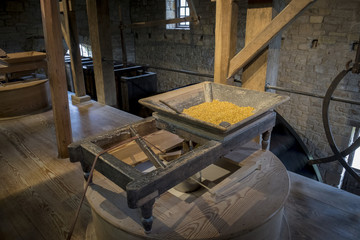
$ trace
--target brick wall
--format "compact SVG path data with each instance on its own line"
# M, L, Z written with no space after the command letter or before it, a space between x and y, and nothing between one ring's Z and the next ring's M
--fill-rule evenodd
M324 95L334 77L341 71L345 69L345 64L350 60L354 60L356 52L352 44L359 41L360 31L360 2L356 0L337 1L333 0L318 0L293 23L283 34L278 82L278 86L317 94ZM322 100L317 98L303 96L295 94L288 94L292 98L289 102L278 108L279 112L285 117L301 136L315 158L324 157L332 154L323 129L322 118ZM335 140L339 148L343 149L348 145L352 128L349 124L349 119L360 120L360 108L354 105L336 102L332 102L330 108L330 120ZM334 95L359 101L359 75L349 74L341 83ZM336 162L319 165L325 181L329 184L337 186L343 168Z

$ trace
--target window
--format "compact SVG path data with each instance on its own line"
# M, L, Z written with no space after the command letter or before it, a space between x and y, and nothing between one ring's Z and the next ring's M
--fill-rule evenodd
M184 18L190 16L190 10L188 4L189 3L185 0L176 0L177 2L177 18ZM177 23L177 28L189 28L190 25L189 22L180 22L182 23Z
M86 44L79 44L80 55L83 57L92 57L92 50L90 45ZM67 50L66 54L69 55L69 50Z
M190 16L190 8L189 8L187 0L166 0L166 19L184 18ZM166 27L168 29L180 29L189 30L190 28L190 23L188 22L180 22L182 23L171 24L167 24Z

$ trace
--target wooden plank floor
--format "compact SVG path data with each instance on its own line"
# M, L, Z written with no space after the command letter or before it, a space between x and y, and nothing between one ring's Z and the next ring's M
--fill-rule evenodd
M52 111L42 113L15 119L0 121L0 239L4 240L11 239L65 239L73 219L80 200L83 189L83 180L81 168L79 163L70 163L68 159L58 159L55 136L55 130L53 122ZM74 141L136 121L140 118L110 107L101 105L92 101L75 106L70 103L70 109ZM83 207L72 239L84 239L87 225L91 217L90 208L86 202Z

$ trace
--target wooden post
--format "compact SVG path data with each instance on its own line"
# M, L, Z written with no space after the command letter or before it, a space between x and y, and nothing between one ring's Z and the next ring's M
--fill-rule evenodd
M265 83L271 83L271 85L276 85L277 75L278 71L279 51L281 40L281 34L278 34L278 36L274 38L266 48L246 66L244 67L242 77L242 87L260 91L265 91ZM249 0L249 6L247 12L246 28L245 45L246 45L258 35L271 21L283 7L279 5L280 0L264 0L259 2L258 0Z
M272 18L272 0L262 1L259 4L257 0L249 0L248 3L247 16L246 23L245 46L252 40L271 22ZM244 67L241 80L242 80L242 87L246 88L260 91L264 91L267 72L268 48L265 48L258 56L251 61L248 65Z
M214 75L214 82L226 84L228 83L227 79L230 60L236 53L237 27L238 5L232 0L223 0L221 1L216 1L216 17L215 40L215 52Z
M79 47L78 30L77 32L76 16L74 7L75 3L75 0L71 0L71 2L68 0L62 0L63 11L64 17L64 21L65 33L63 30L64 38L68 40L66 41L69 48L69 50L71 61L72 77L74 84L75 91L75 95L71 96L73 102L78 103L87 101L91 99L90 96L87 96L86 93L83 72L80 53ZM71 4L71 6L68 5Z
M47 53L48 69L48 73L50 85L52 100L53 111L58 151L58 155L60 158L64 158L68 157L68 151L67 147L72 141L72 134L69 109L68 100L66 78L64 60L64 51L62 45L62 40L60 23L59 6L57 1L40 0L44 35Z
M111 37L111 32L108 0L87 0L87 12L88 16L89 30L93 56L96 87L98 102L112 106L116 106L117 102L113 59Z

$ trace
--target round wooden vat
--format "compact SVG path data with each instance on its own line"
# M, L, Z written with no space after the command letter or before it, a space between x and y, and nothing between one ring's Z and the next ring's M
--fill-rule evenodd
M94 182L88 190L87 199L91 206L93 220L87 231L87 239L98 240L125 239L129 240L148 239L241 239L245 240L254 239L258 240L265 239L288 239L289 234L286 223L283 218L283 207L289 193L289 179L286 169L277 157L268 151L257 150L239 164L241 168L225 178L218 184L211 188L211 194L208 190L201 194L194 193L190 196L172 189L156 199L153 211L154 220L151 234L145 234L140 221L141 215L138 209L129 209L127 205L126 194L123 190L98 173L94 178ZM236 158L236 150L230 154Z
M41 112L47 110L51 108L50 94L48 80L44 79L45 80L37 80L17 82L7 84L4 86L0 86L0 98L1 102L0 107L0 118L10 118L22 116L36 113Z

